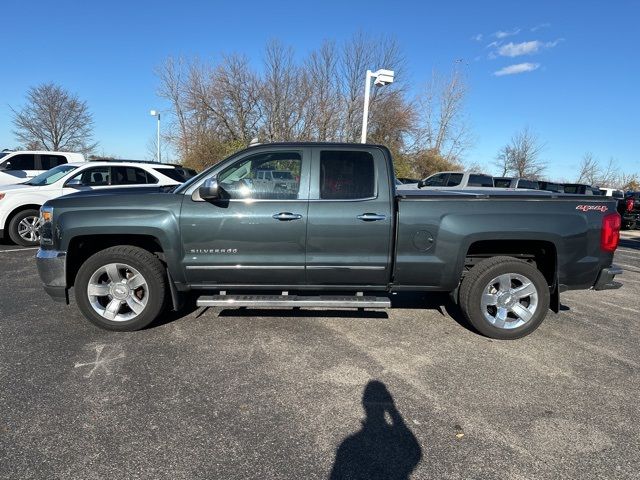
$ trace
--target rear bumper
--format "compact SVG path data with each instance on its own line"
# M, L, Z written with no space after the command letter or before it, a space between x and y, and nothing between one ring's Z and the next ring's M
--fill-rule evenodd
M621 287L623 283L614 281L614 277L623 273L622 268L616 265L611 265L610 267L604 268L601 270L595 283L593 287L594 290L602 290L617 289Z
M45 292L51 296L54 300L64 302L68 301L67 295L66 274L66 252L54 250L43 250L41 247L36 254L36 262L39 275L44 287Z

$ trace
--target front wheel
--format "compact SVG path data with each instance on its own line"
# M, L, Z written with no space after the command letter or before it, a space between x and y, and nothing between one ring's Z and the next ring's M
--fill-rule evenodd
M89 258L79 269L74 286L76 301L83 315L94 324L104 329L120 331L134 331L145 327L155 320L164 309L167 289L167 282L163 265L156 256L145 250L134 246L117 246L100 251Z
M17 213L12 219L9 225L9 235L12 241L17 244L26 247L31 247L39 245L40 239L40 215L38 210L34 209L28 209Z
M467 320L481 333L491 338L500 339L517 339L532 333L543 322L549 308L550 294L547 282L543 274L529 263L510 257L493 257L480 262L471 269L461 283L459 295L459 304Z

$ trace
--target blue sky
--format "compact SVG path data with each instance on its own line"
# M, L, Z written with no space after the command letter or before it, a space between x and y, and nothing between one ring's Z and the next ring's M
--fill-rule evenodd
M476 141L465 159L490 166L498 150L518 130L528 125L546 144L544 152L550 176L573 179L581 156L588 150L604 161L613 156L625 171L640 171L640 49L640 1L578 1L494 2L362 1L282 2L160 1L7 1L3 2L0 91L0 148L15 146L9 106L20 106L28 86L54 81L88 101L95 120L95 135L100 152L127 158L147 158L149 142L156 130L149 109L165 107L156 95L158 84L153 71L169 54L214 58L222 52L240 52L259 63L264 43L273 37L293 46L301 56L327 39L343 40L360 31L374 35L384 32L397 38L408 60L407 84L419 89L434 68L447 72L456 60L464 59L470 85L467 112Z

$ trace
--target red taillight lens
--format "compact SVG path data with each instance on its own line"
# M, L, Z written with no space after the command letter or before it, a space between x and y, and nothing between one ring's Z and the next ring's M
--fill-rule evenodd
M633 210L634 206L634 200L631 198L630 198L626 200L626 210L627 212L631 212Z
M601 234L601 249L608 252L614 252L618 246L621 223L621 217L617 212L603 216Z

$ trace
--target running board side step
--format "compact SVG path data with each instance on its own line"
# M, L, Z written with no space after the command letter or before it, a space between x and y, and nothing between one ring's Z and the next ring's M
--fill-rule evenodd
M276 307L287 308L302 307L339 308L358 308L385 309L391 307L391 300L385 297L363 296L308 296L286 295L213 295L199 297L197 301L197 306L206 307L220 306L225 307Z

